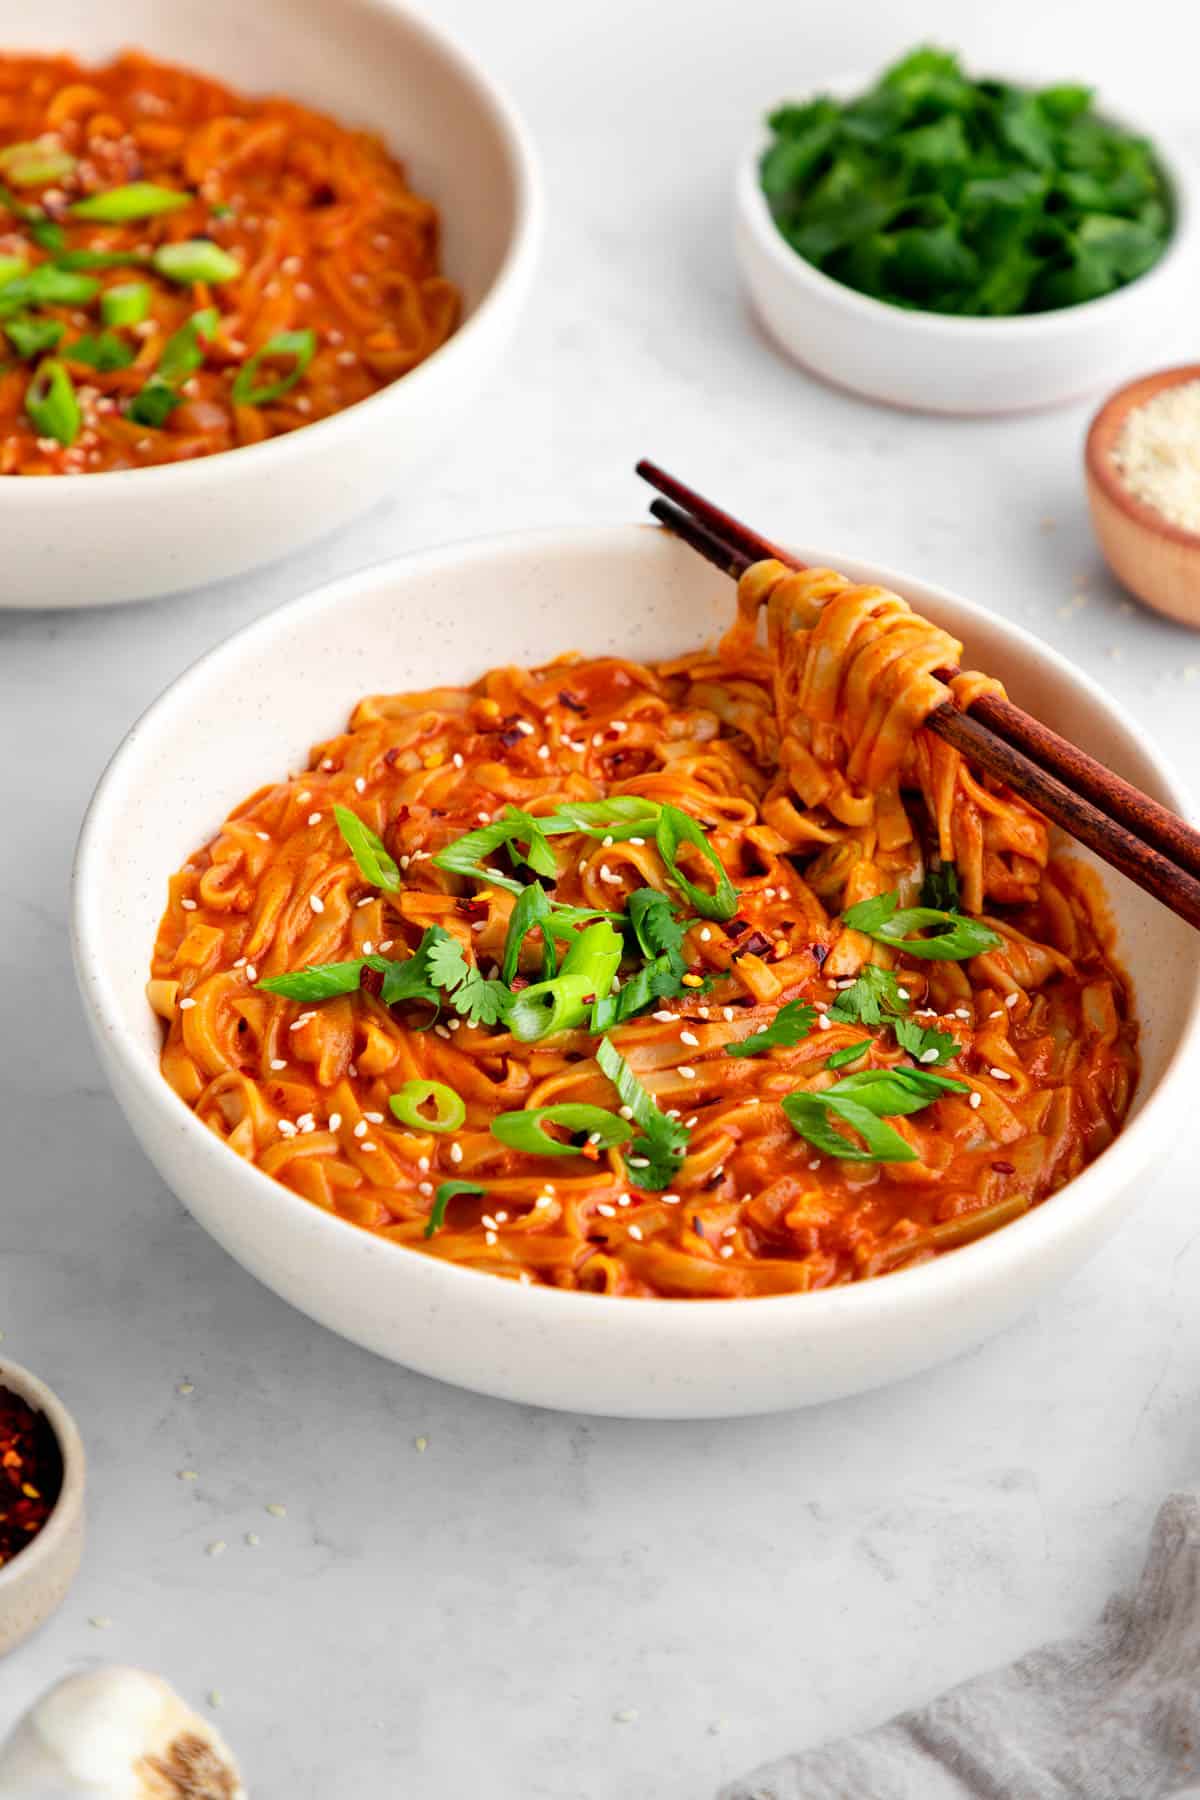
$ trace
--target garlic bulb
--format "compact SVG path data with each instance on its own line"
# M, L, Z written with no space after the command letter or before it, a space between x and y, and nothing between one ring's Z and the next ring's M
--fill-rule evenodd
M110 1666L65 1678L31 1706L0 1750L0 1796L5 1800L69 1800L76 1796L93 1796L93 1800L247 1800L235 1761L220 1736L159 1678L139 1669Z

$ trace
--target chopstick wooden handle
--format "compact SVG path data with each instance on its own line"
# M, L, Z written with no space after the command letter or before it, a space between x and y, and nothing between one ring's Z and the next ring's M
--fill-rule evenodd
M946 702L927 717L924 725L976 764L996 776L1050 820L1200 930L1200 881L1126 828L993 732L979 719Z

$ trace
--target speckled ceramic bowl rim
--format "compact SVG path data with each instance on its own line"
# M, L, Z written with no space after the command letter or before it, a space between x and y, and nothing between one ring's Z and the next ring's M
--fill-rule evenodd
M503 260L478 304L441 346L402 378L346 408L294 431L250 445L184 462L129 470L57 475L43 480L0 481L0 531L9 508L42 511L51 519L88 496L109 502L134 492L149 503L166 488L174 497L185 483L197 492L229 480L254 457L256 468L271 459L282 472L301 451L317 448L336 459L340 441L389 409L407 404L405 397L439 379L442 368L478 333L492 314L508 303L510 292L523 295L532 279L541 231L543 193L532 139L518 112L481 63L439 24L399 0L360 0L360 4L384 17L402 21L406 29L453 68L473 90L478 107L492 119L508 151L514 186L514 226Z
M1101 96L1102 116L1149 139L1170 188L1174 212L1172 233L1160 258L1141 277L1102 297L1051 311L1003 317L963 317L895 306L834 280L791 248L776 226L759 178L759 163L771 140L765 129L757 129L738 164L735 199L745 223L774 266L793 282L842 303L845 310L877 325L886 320L892 329L917 336L948 335L961 340L1011 340L1015 345L1036 335L1042 339L1068 336L1079 325L1103 317L1112 321L1141 302L1166 277L1173 276L1195 233L1200 181L1195 162L1168 134L1142 126L1119 104L1109 106ZM801 92L793 103L802 104L823 94L845 99L867 90L878 77L876 73L840 74ZM1009 78L1024 87L1039 85L1039 76L1019 73Z
M1159 370L1134 378L1113 392L1098 408L1089 425L1084 451L1086 472L1115 507L1149 533L1189 550L1200 551L1200 534L1177 525L1131 492L1111 461L1111 446L1103 443L1110 433L1115 440L1129 414L1140 405L1172 387L1200 381L1200 363L1190 363Z
M85 1453L77 1425L61 1400L48 1385L24 1366L0 1358L0 1388L6 1388L44 1415L58 1442L63 1464L63 1479L59 1496L46 1523L29 1544L0 1569L0 1608L4 1605L6 1591L32 1580L37 1570L47 1570L65 1547L82 1511L85 1486Z
M1155 1087L1146 1093L1139 1113L1096 1161L1050 1199L998 1231L933 1261L874 1280L810 1293L738 1299L637 1300L512 1283L417 1252L330 1216L227 1149L181 1101L121 1022L121 1005L95 946L106 895L114 880L106 817L110 790L116 804L128 764L136 762L141 731L190 706L190 689L225 663L257 662L269 646L287 638L290 625L317 611L342 622L359 589L373 589L393 571L420 580L520 550L544 556L569 548L618 554L649 528L625 526L523 532L435 548L362 570L300 597L237 632L182 674L135 724L105 771L84 821L73 874L72 943L83 999L124 1074L170 1134L183 1131L218 1179L243 1186L246 1204L264 1207L268 1219L303 1208L318 1242L335 1254L341 1233L356 1232L381 1256L394 1258L405 1283L419 1283L435 1301L466 1284L488 1283L494 1308L533 1309L546 1330L565 1329L587 1309L601 1309L617 1338L649 1335L662 1350L680 1349L716 1330L728 1339L783 1344L851 1325L869 1335L872 1324L902 1313L917 1318L936 1311L942 1298L985 1293L1079 1233L1137 1178L1192 1104L1194 1073L1200 1058L1200 982L1195 983L1183 1026ZM1147 749L1144 730L1092 680L1031 633L944 588L857 557L805 545L796 553L810 564L849 568L856 577L903 591L921 588L934 608L939 598L1041 660L1042 666L1079 693L1145 749L1159 776L1162 799L1184 815L1192 811L1183 783L1157 748ZM463 681L475 671L456 667L446 678Z

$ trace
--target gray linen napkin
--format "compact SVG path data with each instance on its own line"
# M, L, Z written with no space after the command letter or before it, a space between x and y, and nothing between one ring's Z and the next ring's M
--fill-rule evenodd
M1081 1637L1034 1650L1009 1667L974 1678L928 1704L865 1734L780 1760L723 1789L718 1800L1200 1800L1200 1502L1178 1493L1163 1503L1154 1527L1146 1566L1135 1594L1111 1599L1099 1623Z

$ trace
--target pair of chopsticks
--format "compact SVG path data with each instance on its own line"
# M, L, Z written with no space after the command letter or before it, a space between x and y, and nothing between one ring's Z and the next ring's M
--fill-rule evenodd
M1009 701L985 694L964 711L947 701L926 718L925 726L1025 799L1043 815L1196 928L1200 930L1200 832ZM735 580L756 561L771 557L793 568L803 567L792 556L654 464L643 459L635 471L665 497L652 501L650 511L661 523ZM940 679L952 679L958 669L937 670Z

